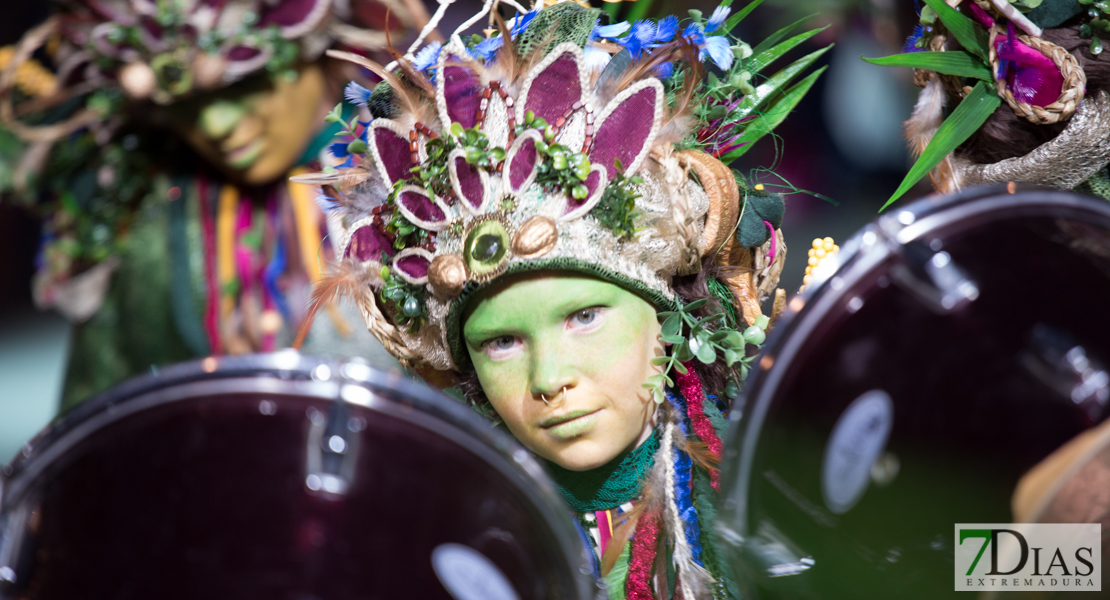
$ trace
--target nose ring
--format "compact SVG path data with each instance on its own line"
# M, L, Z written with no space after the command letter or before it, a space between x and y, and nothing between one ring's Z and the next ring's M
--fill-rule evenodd
M541 394L541 398L545 404L545 405L549 403L548 399L546 398L544 394Z

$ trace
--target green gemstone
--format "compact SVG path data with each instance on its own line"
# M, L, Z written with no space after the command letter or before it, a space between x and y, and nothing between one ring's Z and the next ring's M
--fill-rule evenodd
M504 265L509 257L509 236L503 224L498 220L490 220L479 224L468 234L464 246L465 250L463 258L470 274L479 276L490 275L500 270Z
M501 247L499 237L493 234L486 234L478 237L473 247L471 254L475 259L484 262L488 262L496 256Z

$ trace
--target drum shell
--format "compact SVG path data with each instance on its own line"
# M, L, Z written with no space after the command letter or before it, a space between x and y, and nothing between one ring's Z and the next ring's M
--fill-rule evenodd
M797 298L770 337L745 390L743 408L734 412L724 467L722 525L735 562L756 596L770 598L942 597L953 593L953 540L955 523L1011 523L1010 498L1019 477L1054 450L1104 417L1061 397L1025 369L1031 331L1039 325L1065 332L1105 364L1110 360L1110 320L1102 316L1110 298L1107 258L1080 254L1058 234L1075 224L1094 229L1094 239L1109 240L1110 210L1104 202L1056 191L1024 191L1014 195L995 189L929 199L884 217L845 243L837 270ZM836 511L824 480L836 430L856 400L877 389L889 395L892 423L875 461L859 498L841 513ZM898 268L906 263L900 248L915 241L944 250L979 286L979 298L952 312L936 311L899 283ZM898 465L892 481L880 483L874 466Z
M598 587L587 575L589 560L551 483L528 452L464 407L422 385L354 363L329 362L289 353L216 359L183 365L129 383L80 407L37 438L8 469L0 512L0 565L9 565L18 580L0 589L0 598L225 598L450 598L432 567L432 551L445 544L462 544L493 562L521 598L594 597ZM334 494L310 478L336 456L354 458L337 469L348 476L349 488ZM343 442L329 442L333 420L347 425ZM346 450L343 456L316 452L329 443Z

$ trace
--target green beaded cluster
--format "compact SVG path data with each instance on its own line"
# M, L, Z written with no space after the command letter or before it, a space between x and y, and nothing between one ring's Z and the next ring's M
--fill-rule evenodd
M424 287L410 284L399 278L393 276L388 266L383 266L380 273L383 281L383 286L379 293L381 300L385 303L392 304L395 310L397 324L401 326L407 326L410 334L415 334L427 321L427 317Z

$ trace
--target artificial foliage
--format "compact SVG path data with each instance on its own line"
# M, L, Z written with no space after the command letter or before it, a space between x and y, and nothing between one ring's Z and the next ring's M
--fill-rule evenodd
M649 377L643 386L652 391L654 401L658 404L664 402L666 388L676 386L671 373L685 374L689 371L683 364L695 359L704 364L711 364L721 359L733 373L730 389L739 392L739 383L747 377L755 352L765 341L765 331L769 324L769 319L762 315L756 318L756 322L741 332L728 326L728 315L722 312L699 318L693 313L710 302L707 297L679 306L673 311L664 311L657 314L662 321L661 341L672 346L668 355L653 358L651 362L654 366L663 367L662 372Z

